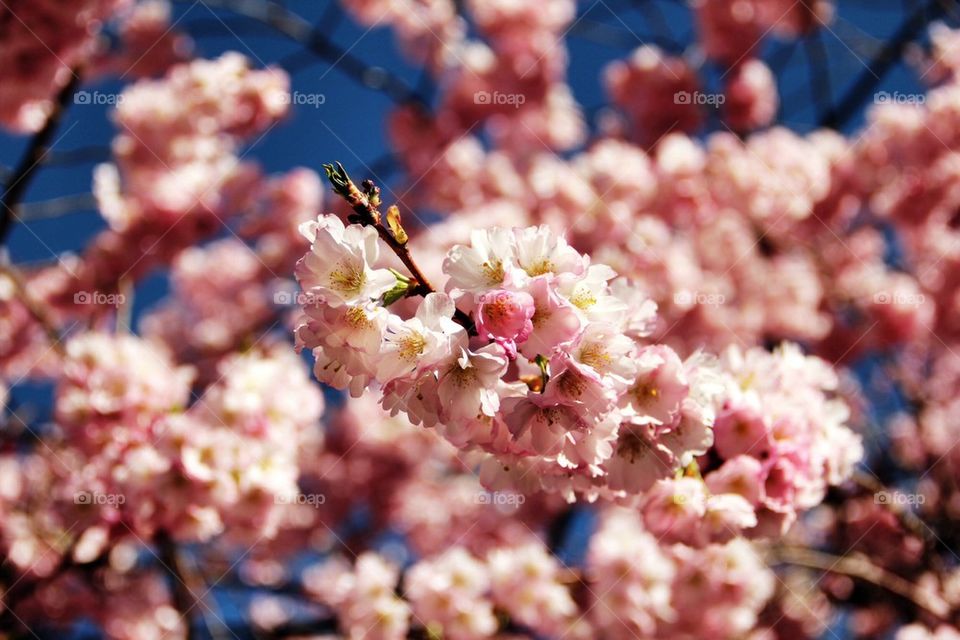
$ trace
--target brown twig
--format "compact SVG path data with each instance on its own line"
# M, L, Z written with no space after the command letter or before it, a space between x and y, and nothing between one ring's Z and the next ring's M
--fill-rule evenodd
M932 530L922 519L910 510L888 500L879 500L878 496L883 493L888 495L893 493L877 478L861 471L855 471L852 477L853 482L862 488L873 493L876 501L892 513L907 530L925 543L931 544L935 542Z
M54 569L44 576L31 579L21 576L8 588L2 592L3 610L0 614L0 630L9 630L22 623L15 614L15 609L34 595L40 587L49 584L70 570L78 567L73 558L74 551L76 547L77 539L73 539L63 551ZM97 565L103 558L102 556L91 565ZM8 559L3 558L5 564Z
M335 192L346 200L355 213L350 216L350 221L375 228L379 236L394 253L408 270L416 284L408 289L406 296L425 296L436 291L413 258L405 241L401 241L394 232L383 223L383 216L380 211L380 190L369 180L362 182L362 189L355 184L340 163L323 165ZM476 335L476 327L469 315L456 308L454 316L454 320L466 329L470 335Z
M161 531L155 536L155 541L158 551L158 557L163 570L167 573L171 587L173 602L174 606L184 621L187 640L196 640L198 635L192 623L191 613L197 605L197 601L192 591L185 580L178 556L176 544L167 532Z
M339 47L301 16L272 0L206 0L205 4L211 7L220 8L261 23L292 40L331 64L331 68L343 73L367 87L380 91L399 104L413 104L425 108L426 102L397 75L380 69L375 74L371 74L372 67L353 55L350 50ZM186 4L190 0L177 0Z
M950 605L938 595L870 562L867 558L859 554L842 556L837 556L807 548L787 546L781 546L771 550L771 563L794 565L848 576L872 584L902 597L941 620L946 621L951 614Z
M33 177L47 154L54 135L58 128L68 104L80 82L80 71L74 68L71 72L70 81L62 88L55 100L53 109L44 125L32 138L25 153L17 167L12 171L0 199L0 246L4 243L12 228L16 209L19 205Z

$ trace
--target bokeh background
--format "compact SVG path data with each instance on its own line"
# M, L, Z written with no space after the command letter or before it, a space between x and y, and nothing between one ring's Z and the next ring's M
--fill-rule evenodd
M429 104L436 93L430 77L405 61L387 28L366 29L354 23L334 0L290 0L280 3L306 20L334 49L310 50L260 22L201 0L174 1L174 26L192 36L198 56L212 58L227 50L239 51L261 66L280 66L290 73L294 94L314 97L311 104L294 104L291 116L245 149L244 158L255 158L269 174L303 166L322 173L321 164L339 159L355 178L371 177L383 186L389 203L402 191L403 179L385 141L385 118L397 103L380 85L385 72L397 78ZM923 93L915 74L897 54L904 43L924 44L925 26L935 18L944 19L942 4L884 0L839 0L833 23L803 38L788 41L766 38L761 55L775 73L781 98L778 123L803 133L828 123L846 133L857 130L878 92ZM105 224L94 209L90 195L92 167L109 159L109 148L103 145L115 134L110 110L123 85L113 80L83 87L90 102L71 105L46 166L34 181L27 196L23 222L16 226L6 246L15 264L34 265L52 261L60 252L80 250ZM598 127L608 103L601 82L601 70L612 60L623 58L641 44L654 44L678 54L695 43L693 18L686 2L667 0L586 0L578 3L578 17L566 34L571 62L567 79L593 130ZM592 529L589 508L576 511L560 545L561 558L575 564ZM134 299L133 322L167 293L166 275L158 271L138 285ZM49 388L24 384L13 392L12 406L27 403L38 409L41 422L49 408ZM228 619L238 617L250 594L221 584L213 593ZM0 166L5 170L17 162L28 138L0 135ZM897 405L897 397L874 398L872 424ZM716 90L721 70L706 65L705 91ZM825 637L845 638L846 622L841 614ZM867 379L876 371L869 355L853 368ZM868 448L884 447L883 433L866 434ZM95 629L80 629L74 637L97 637ZM720 123L708 121L701 135L717 129ZM427 220L436 212L418 211ZM388 536L380 544L398 544Z

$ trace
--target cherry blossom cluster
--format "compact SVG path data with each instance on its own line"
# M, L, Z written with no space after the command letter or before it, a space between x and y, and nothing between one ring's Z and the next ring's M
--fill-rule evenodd
M100 59L95 61L95 70L100 74L112 74L127 77L155 77L163 75L174 65L188 61L193 51L193 41L171 20L172 8L169 0L138 0L129 10L121 13L118 29L119 45L112 50L103 52Z
M114 231L123 231L140 224L144 217L173 217L198 209L222 210L223 192L250 168L237 163L234 153L239 142L263 132L285 114L289 106L287 75L275 69L252 70L244 56L228 52L215 61L199 60L172 68L162 80L143 80L127 89L118 103L115 119L121 131L113 143L116 165L101 165L96 176L102 212Z
M95 237L78 264L68 271L60 302L67 305L77 291L112 292L110 277L117 272L136 279L158 264L167 264L179 251L217 231L229 217L249 207L259 194L260 174L254 163L240 161L235 152L242 142L273 127L289 109L288 77L277 69L254 70L242 55L228 52L216 60L199 60L172 67L162 79L137 81L125 90L114 114L121 131L112 144L116 163L97 166L94 177L94 190L101 212L111 228Z
M821 27L840 39L847 16L833 30L830 0L694 0L694 46L658 33L596 69L610 104L583 110L568 83L569 38L606 33L572 0L344 0L343 7L366 28L390 25L406 58L426 72L415 88L383 68L361 69L361 49L344 50L335 67L399 103L385 119L389 151L404 171L399 208L380 209L381 191L328 168L339 201L326 203L318 174L298 168L268 178L239 150L283 121L291 107L288 75L231 52L211 61L191 57L201 23L175 20L168 0L9 1L0 10L0 125L21 133L56 125L70 80L130 79L110 113L117 127L111 161L93 170L93 194L106 227L78 252L35 267L0 267L0 628L39 625L46 637L92 622L109 639L188 638L218 613L203 581L256 590L248 618L263 635L365 638L809 638L842 628L859 637L957 638L960 576L949 553L960 508L958 439L960 211L960 34L946 25L932 26L928 50L908 48L928 93L876 95L861 128L848 133L843 105L816 104L828 128L799 133L778 124L783 61L762 57L767 36L797 39L813 65ZM283 3L226 1L214 11L259 21L325 57L338 51L333 33L311 29ZM142 314L139 283L155 273L169 280L169 294ZM297 350L310 350L318 382L348 392L330 413ZM35 412L19 382L30 379L52 388L48 414ZM29 223L32 195L9 203L16 225ZM36 166L86 159L54 147Z
M606 123L610 133L630 138L647 148L655 146L663 137L672 132L696 133L702 126L710 109L722 115L728 127L734 131L747 132L766 127L774 121L779 105L779 96L774 75L762 60L750 58L739 63L725 75L722 93L709 93L701 81L695 65L684 57L667 54L655 45L644 45L635 50L627 60L616 60L605 68L604 78L611 100L627 117L628 122L626 128L615 121Z
M220 357L250 339L261 329L271 325L278 309L294 308L296 296L293 283L288 280L303 240L297 229L300 224L315 217L322 201L320 181L315 172L305 169L296 169L288 173L263 180L242 220L236 227L236 235L182 251L172 262L170 277L173 292L166 303L150 311L141 321L142 332L146 336L163 342L182 361L195 362L201 377L208 375ZM231 269L218 268L224 264L231 264Z
M361 555L352 567L343 559L334 559L308 569L304 576L305 587L318 600L336 611L339 628L349 637L404 638L410 628L425 629L427 633L459 640L496 637L501 625L500 616L507 616L512 624L550 637L568 634L572 637L582 637L587 624L582 620L558 562L538 540L522 544L494 548L488 555L478 557L459 547L452 547L436 556L418 561L404 573L399 591L403 597L397 595L400 576L398 568L375 553Z
M56 397L56 415L63 432L62 441L33 462L18 463L39 465L38 486L23 486L4 497L3 512L22 521L20 527L5 527L7 550L21 549L14 561L29 566L42 556L44 545L55 550L64 536L76 538L73 554L91 561L116 537L134 533L147 538L160 531L179 539L204 541L226 530L237 537L273 535L288 505L296 504L299 455L321 444L316 427L324 406L322 395L308 379L304 365L287 345L277 345L227 357L219 364L219 377L190 403L192 370L175 365L161 348L134 337L89 333L70 340ZM85 525L77 531L69 530L69 513ZM50 527L60 521L64 529Z
M544 153L522 158L497 150L485 151L470 136L447 148L446 158L458 165L428 187L427 206L454 210L447 220L412 239L419 253L468 241L470 229L482 224L545 224L565 231L572 245L630 278L659 306L659 320L653 336L687 355L701 345L718 352L732 342L750 345L788 340L810 344L819 354L834 360L854 358L869 349L919 338L933 315L932 294L925 296L911 276L886 263L883 234L876 228L859 224L839 241L836 230L852 226L864 197L856 179L859 153L835 132L821 131L802 136L779 126L741 140L727 132L710 135L704 143L677 132L666 135L650 153L629 141L606 138L568 159ZM950 262L930 260L931 275ZM883 131L875 124L861 144Z
M263 312L273 304L273 285L289 277L297 224L315 215L320 203L319 178L309 170L296 170L277 178L264 179L253 163L239 160L235 152L242 141L273 126L289 109L286 75L275 69L255 71L240 54L228 54L215 61L199 60L172 68L163 79L137 81L124 90L115 115L121 130L114 142L115 164L101 164L94 172L93 188L101 213L111 228L98 233L80 256L64 256L54 265L26 273L22 284L35 306L44 306L50 323L63 324L70 318L90 319L104 315L106 308L122 306L121 285L131 285L157 267L180 259L178 274L189 268L183 250L215 233L240 214L246 214L247 230L238 225L237 232L254 244L252 250L225 243L220 256L245 257L246 267L230 275L219 269L212 273L233 279L230 286L238 286L239 278L246 278L246 296L221 295L221 287L191 294L176 308L196 319L195 323L148 322L154 335L168 341L171 350L185 356L187 352L228 350L265 319ZM0 274L0 298L7 302L0 307L2 369L14 377L48 375L57 368L47 336L10 277ZM210 325L226 321L218 314L222 303L237 307L226 328ZM194 263L213 249L198 249L189 254ZM181 275L177 292L195 288ZM195 332L181 340L166 332ZM203 324L201 315L220 319Z
M748 0L736 2L726 2L722 0L697 0L694 4L702 45L707 56L730 67L740 64L760 46L765 36L771 33L787 37L796 37L829 23L832 17L833 7L829 0L812 0L808 2L792 3L787 0L764 1L760 0Z
M646 529L661 538L696 545L711 541L723 541L739 535L776 538L784 534L796 520L798 514L821 503L829 486L840 484L849 478L864 452L859 438L847 425L850 410L844 401L835 397L837 376L827 363L813 356L804 356L795 345L784 345L773 353L757 348L744 353L732 345L721 358L727 389L713 429L713 447L700 468L701 476L661 480L650 492L642 509Z
M674 638L705 637L739 637L752 630L758 621L758 614L774 593L775 577L756 550L747 542L738 540L697 549L681 545L666 545L643 527L634 513L621 510L612 510L605 515L602 525L590 543L586 570L593 602L588 614L593 618L596 632L613 639L641 637Z
M474 232L471 244L452 247L443 262L447 293L429 292L407 318L392 312L386 303L420 287L394 269L378 267L380 241L373 225L345 224L331 214L301 227L312 247L297 266L297 276L305 296L304 319L297 329L298 344L313 351L317 378L356 396L379 384L386 409L405 412L414 423L438 429L454 446L491 453L484 471L488 485L540 486L565 493L571 500L578 491L594 497L609 483L610 490L637 492L661 469L628 468L633 456L613 453L636 445L635 455L643 450L643 437L668 439L674 455L661 472L666 475L709 445L715 398L723 387L700 355L683 362L669 347L639 343L655 313L653 305L617 293L630 290L609 267L591 262L544 226Z
M35 598L21 609L20 613L31 619L41 616L61 632L67 634L71 623L82 617L102 628L106 637L119 640L172 637L182 637L186 631L186 625L174 606L170 603L169 592L162 575L137 567L138 549L135 540L125 540L115 545L99 570L104 579L97 584L90 584L71 575L55 576L37 592Z
M0 8L0 77L5 89L0 99L0 124L17 132L29 132L41 129L54 109L55 95L70 82L72 76L82 72L82 68L96 52L98 35L102 23L108 21L115 12L131 4L130 0L72 0L66 4L51 0L11 0Z
M604 512L601 527L592 539L582 572L562 567L539 540L500 545L479 556L456 545L415 563L402 573L395 562L373 552L362 553L352 564L338 555L306 570L302 579L307 594L334 611L337 628L347 637L404 638L410 629L423 629L429 634L457 639L496 637L510 630L528 631L544 637L681 638L712 636L730 638L750 632L758 623L759 614L774 593L775 578L756 549L743 540L697 548L659 543L642 525L636 514L619 508Z

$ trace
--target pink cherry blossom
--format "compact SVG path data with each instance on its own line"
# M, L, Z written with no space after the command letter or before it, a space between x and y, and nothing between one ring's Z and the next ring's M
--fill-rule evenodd
M516 357L516 345L525 341L533 330L533 317L535 312L534 299L526 292L513 292L505 290L493 290L478 297L476 313L478 319L477 328L482 338L490 338L502 346L512 357Z

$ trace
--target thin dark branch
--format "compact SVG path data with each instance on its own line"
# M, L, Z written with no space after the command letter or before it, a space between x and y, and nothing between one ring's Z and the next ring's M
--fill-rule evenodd
M30 183L48 152L48 148L58 128L68 104L80 82L80 72L74 69L71 74L70 80L58 94L52 111L43 127L33 136L24 155L6 183L3 194L0 198L0 246L4 243L13 225L16 209L25 194Z
M900 60L905 47L919 37L931 22L944 14L944 8L939 2L933 1L923 5L910 15L879 51L868 63L868 67L840 99L820 120L820 126L839 129L846 125L868 100L883 78Z
M0 614L0 630L10 630L22 626L15 614L15 609L21 604L33 596L40 587L49 584L72 569L87 570L93 570L102 565L106 557L102 555L91 563L84 565L79 565L74 562L73 556L75 549L76 540L73 540L63 552L55 568L43 577L34 577L18 576L11 572L8 576L9 568L6 557L0 565L6 581L13 578L14 584L2 593L4 609Z
M155 539L162 568L168 575L174 606L184 621L187 640L198 640L198 634L192 622L192 612L197 607L197 603L192 592L187 584L181 567L176 544L166 532L159 532Z
M205 0L207 5L224 9L257 21L266 25L305 47L331 64L331 68L338 70L367 87L381 91L390 98L401 104L417 104L423 106L427 103L397 75L381 69L375 75L370 72L374 69L362 60L334 43L305 19L273 0ZM177 0L184 3L189 0Z
M911 602L919 608L942 620L946 620L951 613L949 604L933 591L922 587L870 562L866 557L858 555L836 556L808 548L781 546L772 550L770 561L776 564L788 564L848 576L874 585Z

